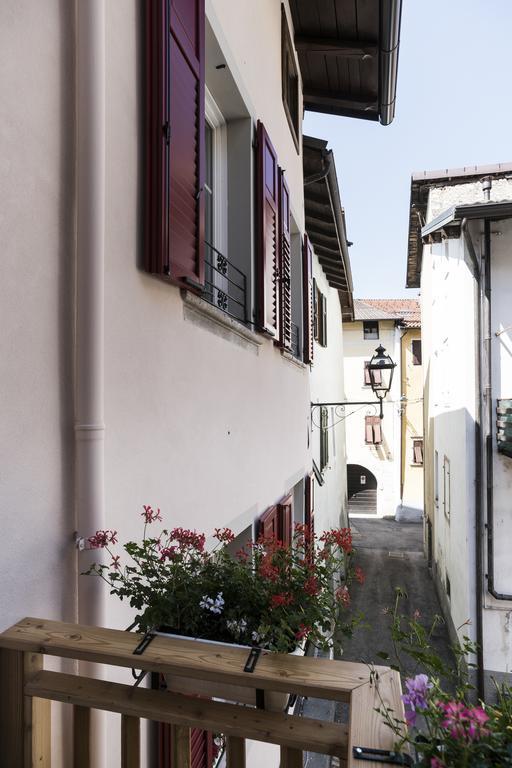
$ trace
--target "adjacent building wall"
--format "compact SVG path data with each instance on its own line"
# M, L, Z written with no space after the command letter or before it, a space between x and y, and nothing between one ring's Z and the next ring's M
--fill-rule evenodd
M377 516L395 515L400 503L400 466L401 444L400 411L400 378L399 369L394 374L391 391L384 402L384 419L382 423L382 444L374 446L365 444L365 416L380 414L377 400L369 385L364 385L364 362L370 360L378 345L382 344L395 362L399 361L400 349L400 336L394 320L380 320L379 325L379 339L365 340L363 334L363 321L357 321L344 324L344 371L346 400L351 401L376 401L376 406L347 406L345 412L345 422L348 465L360 465L368 469L377 479Z
M421 328L404 328L401 333L401 352L400 356L401 374L401 390L402 394L401 411L402 436L401 451L401 506L400 515L401 519L416 520L421 520L423 516L423 466L416 461L413 450L413 439L423 437L423 384L422 365L415 363L413 355L413 342L421 342Z

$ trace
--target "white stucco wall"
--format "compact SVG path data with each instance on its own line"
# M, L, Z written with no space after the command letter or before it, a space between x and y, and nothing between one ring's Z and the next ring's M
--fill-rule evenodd
M492 366L492 402L495 409L497 399L512 399L512 313L511 309L512 287L512 221L501 221L492 225L491 248L491 344ZM512 491L512 459L496 451L496 436L494 431L493 436L494 458L493 462L494 552L494 586L497 592L504 594L512 594L512 560L510 556L510 544L512 537L511 495ZM512 601L497 601L488 592L485 597L484 625L485 633L485 664L487 669L500 673L512 674Z
M344 324L344 368L345 390L348 401L376 401L376 406L347 406L345 423L347 451L347 464L356 464L364 466L374 474L377 480L377 516L395 515L400 504L400 467L401 445L400 410L400 334L392 320L381 320L379 324L379 339L365 340L363 336L363 323L359 321ZM381 343L397 365L392 382L392 388L384 402L384 418L382 422L382 444L375 446L365 445L365 415L379 415L377 399L369 386L364 386L364 362L370 360Z
M475 312L473 279L465 255L463 240L448 240L441 244L425 247L422 274L422 304L423 368L425 380L425 418L428 429L425 445L425 464L429 477L426 495L426 505L433 519L434 547L433 554L441 589L444 593L455 627L459 627L469 619L474 619L474 526L475 490L474 428L475 410L474 322ZM443 469L445 458L449 461L450 491L444 494ZM437 450L438 500L435 500L435 454ZM459 635L468 634L468 628L464 626ZM448 578L451 596L446 595ZM461 353L464 364L461 371Z
M402 512L415 519L421 520L423 513L423 466L414 464L413 445L413 437L423 437L423 381L422 366L414 363L412 347L413 341L421 341L421 329L417 328L401 330L401 390L406 399L402 406L402 447L401 451L402 471L401 483L402 487L401 499L402 503Z
M339 402L344 400L342 315L338 291L330 287L315 254L313 261L313 272L318 288L327 298L327 347L314 343L314 362L311 373L311 402ZM329 407L329 427L328 431L329 449L329 463L324 472L324 485L315 484L315 524L317 532L335 526L346 526L348 522L346 506L346 468L345 423L333 407ZM312 411L313 423L312 429L313 449L313 456L318 466L319 462L320 413L318 408Z

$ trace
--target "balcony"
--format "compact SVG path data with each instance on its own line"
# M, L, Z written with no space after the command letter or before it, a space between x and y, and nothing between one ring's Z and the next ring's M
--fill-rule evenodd
M205 280L202 298L228 315L242 323L247 325L247 282L246 275L232 263L218 250L212 245L205 241Z
M394 735L376 709L384 706L392 709L397 717L403 718L399 674L387 667L375 667L372 673L366 665L325 659L274 654L263 651L252 672L243 670L248 660L246 649L182 639L155 636L139 656L133 653L144 637L135 633L26 617L0 635L0 738L3 768L37 765L41 768L51 768L50 700L73 706L74 738L74 768L89 768L90 711L94 709L121 714L121 768L140 768L140 718L173 724L176 764L181 768L191 768L189 729L197 726L226 735L226 768L245 768L245 739L279 745L282 768L302 768L304 751L337 756L341 765L350 768L379 768L382 764L382 754L374 761L365 754L363 758L357 748L392 751ZM78 675L44 670L45 655L145 671L188 678L191 682L208 680L221 685L241 685L255 690L259 708L175 694ZM349 703L349 725L333 723L264 710L264 700L266 691L276 691Z

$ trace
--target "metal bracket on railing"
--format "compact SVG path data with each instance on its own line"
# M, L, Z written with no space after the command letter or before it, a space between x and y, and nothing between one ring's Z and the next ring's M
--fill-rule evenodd
M134 655L142 655L142 654L157 635L152 631L148 631L144 636L140 642L136 647L133 652Z
M261 648L252 647L246 661L243 672L251 673L254 672L257 662L260 657L261 653Z
M356 746L353 749L353 758L364 761L370 761L396 765L412 766L413 762L411 756L402 754L392 751L374 748L368 748Z

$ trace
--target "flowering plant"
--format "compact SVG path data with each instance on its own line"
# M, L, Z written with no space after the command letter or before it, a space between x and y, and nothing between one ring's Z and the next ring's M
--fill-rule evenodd
M476 648L467 636L461 643L453 648L453 664L447 664L431 647L433 631L443 621L439 616L435 616L429 628L422 625L420 613L416 610L411 618L399 613L400 600L407 595L397 588L394 609L390 611L392 618L391 631L395 657L393 667L405 673L405 692L402 698L405 710L405 721L398 718L382 704L381 711L386 721L399 737L396 750L402 753L407 744L417 760L409 764L424 768L483 768L512 766L512 688L496 685L496 703L490 704L476 701L469 675L468 655L476 653ZM382 658L391 659L387 653L379 653ZM425 670L418 674L418 666Z
M291 546L271 537L248 541L235 552L234 535L229 528L215 529L216 547L207 552L205 534L181 528L165 529L158 535L149 535L148 526L162 519L159 509L143 506L144 530L142 543L128 542L123 546L128 559L125 564L112 548L117 542L117 531L99 531L88 539L89 547L106 549L111 558L110 564L93 564L86 574L97 574L108 583L112 594L127 600L138 612L133 625L144 631L158 626L178 634L213 640L259 646L280 652L291 652L305 637L323 649L331 646L341 633L351 633L356 620L343 620L350 601L349 587L354 578L362 584L364 577L362 571L352 567L353 548L350 528L332 529L317 537L304 525L295 525Z

